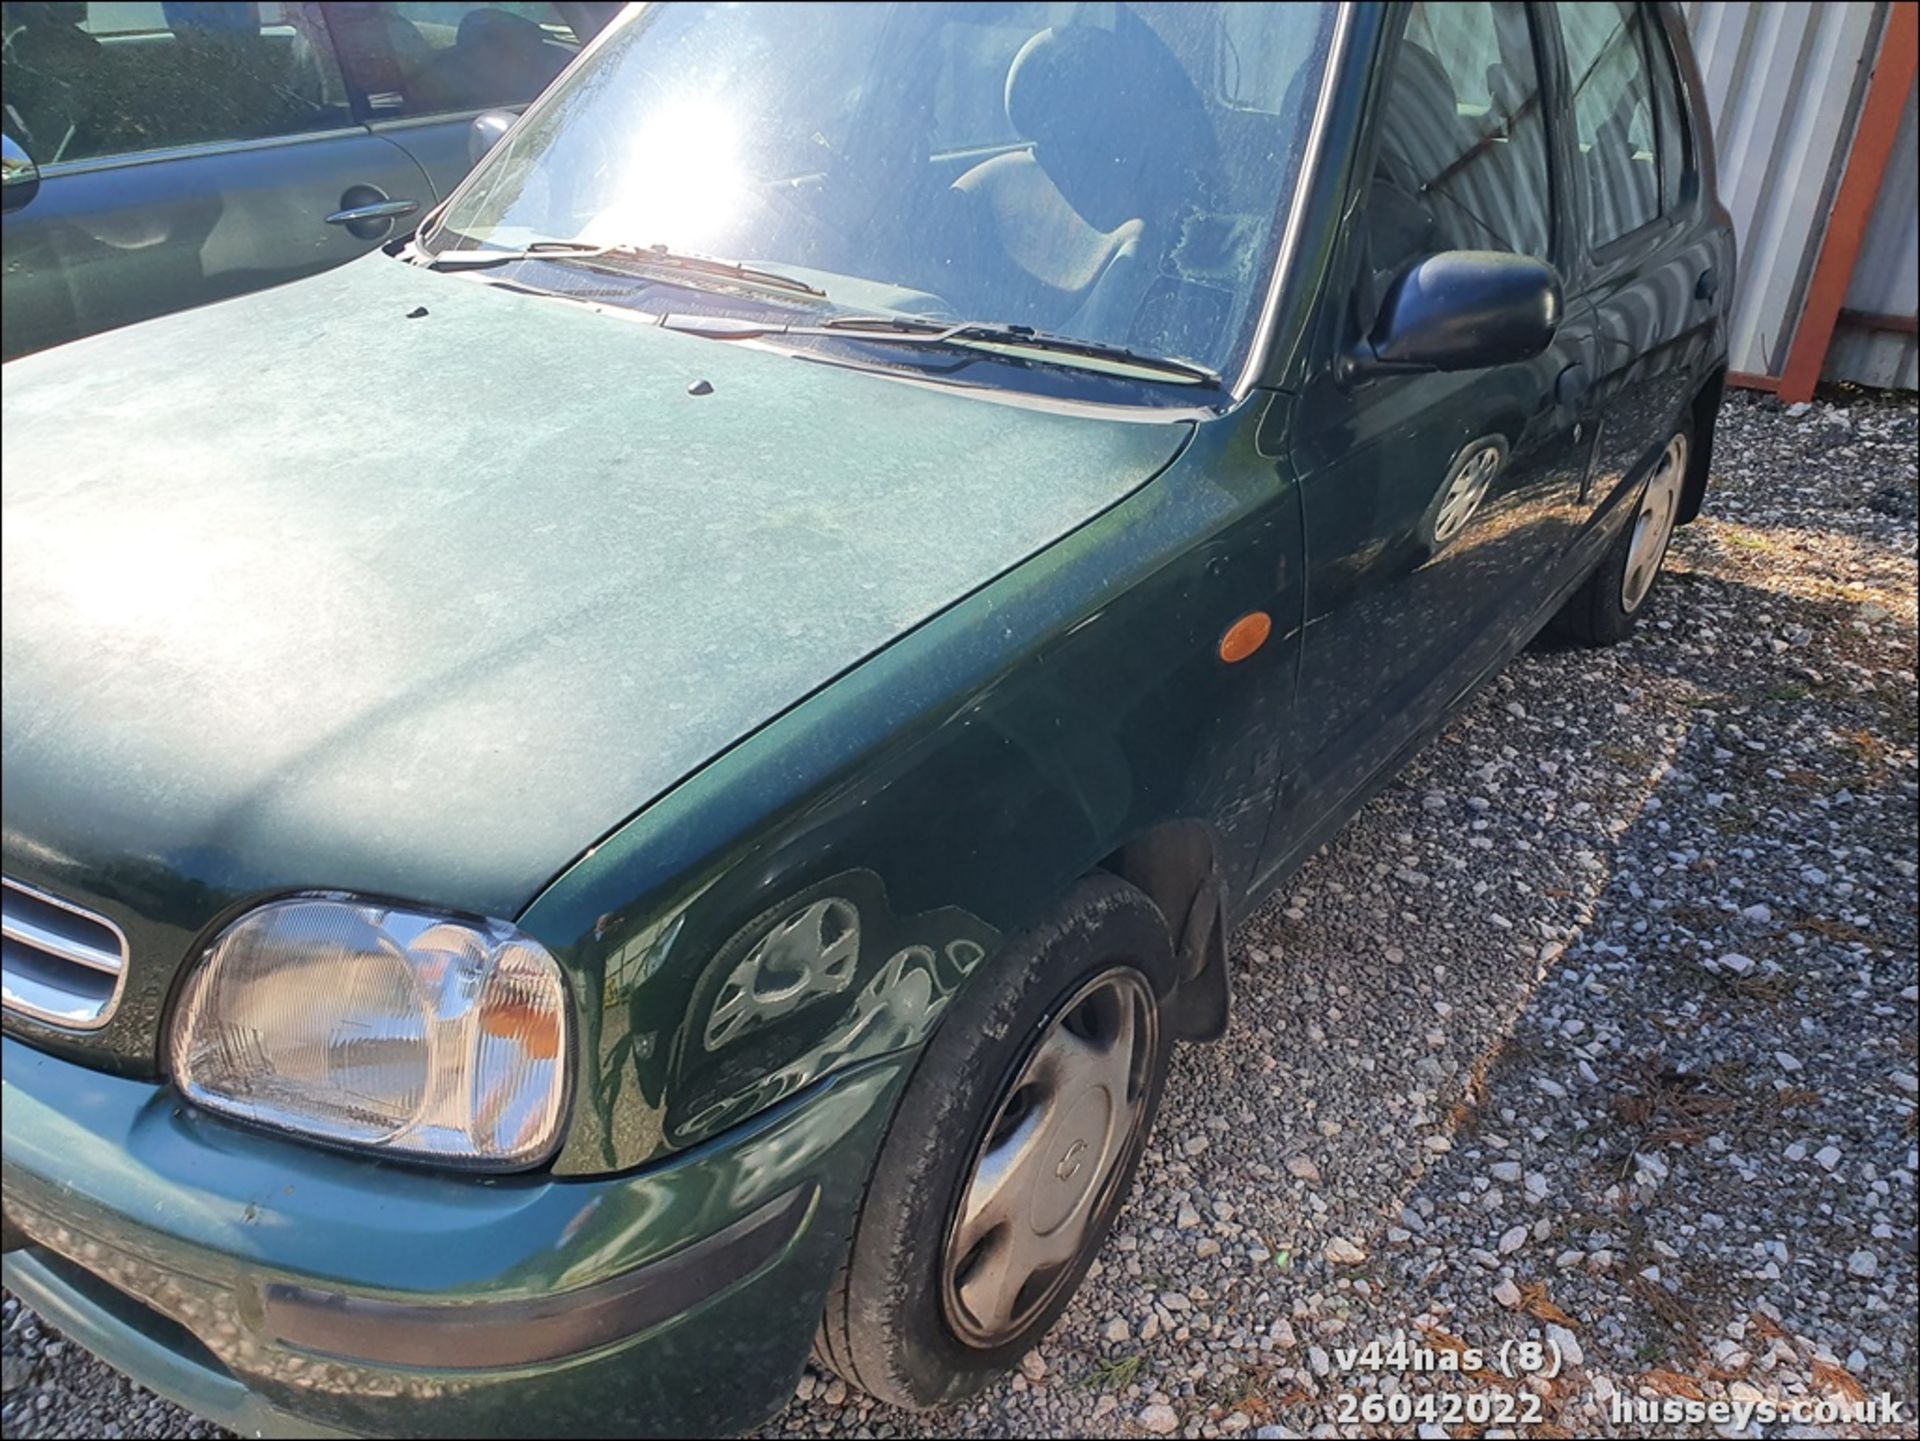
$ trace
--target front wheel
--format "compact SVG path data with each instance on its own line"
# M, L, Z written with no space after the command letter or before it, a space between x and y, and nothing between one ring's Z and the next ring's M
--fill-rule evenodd
M1159 1103L1172 1044L1161 1010L1176 973L1165 921L1148 896L1117 878L1101 875L1079 881L1050 921L1014 941L963 993L928 1046L896 1113L869 1185L847 1259L828 1301L817 1348L821 1360L847 1381L892 1404L920 1408L963 1398L991 1381L1039 1341L1071 1299L1125 1198Z
M1628 638L1655 587L1678 517L1683 498L1690 452L1690 430L1682 424L1671 433L1642 490L1631 521L1584 584L1568 600L1554 620L1554 629L1590 646L1612 645Z

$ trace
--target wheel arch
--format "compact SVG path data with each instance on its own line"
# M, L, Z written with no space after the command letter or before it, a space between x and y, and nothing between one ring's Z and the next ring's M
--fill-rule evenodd
M1692 445L1685 482L1676 523L1682 525L1692 522L1701 514L1707 489L1714 434L1725 390L1727 367L1723 365L1712 372L1690 403Z
M1181 1040L1216 1040L1224 1033L1230 1012L1230 984L1226 946L1227 918L1226 889L1218 863L1218 850L1212 830L1200 820L1178 819L1160 822L1106 855L1096 868L1119 877L1144 892L1161 911L1173 943L1179 980L1167 1007L1166 1020L1173 1034Z

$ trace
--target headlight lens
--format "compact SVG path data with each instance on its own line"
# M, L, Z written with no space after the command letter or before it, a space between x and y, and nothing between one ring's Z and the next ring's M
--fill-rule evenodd
M183 1093L206 1109L342 1145L465 1166L504 1169L536 1164L556 1148L565 1118L569 1065L567 992L557 964L544 949L502 922L471 923L349 898L326 896L275 901L251 911L222 932L188 978L175 1013L170 1046L175 1078Z

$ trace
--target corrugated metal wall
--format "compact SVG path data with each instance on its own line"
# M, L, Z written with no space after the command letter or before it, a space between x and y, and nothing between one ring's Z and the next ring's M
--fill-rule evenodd
M1879 195L1827 361L1826 375L1880 387L1920 388L1920 340L1913 334L1892 333L1848 322L1847 311L1870 315L1913 317L1920 306L1920 156L1916 146L1916 95L1910 92L1883 186Z
M1717 151L1722 196L1733 216L1741 252L1730 360L1734 370L1775 376L1781 372L1857 110L1870 47L1879 30L1879 4L1715 3L1696 0L1683 6L1705 82Z
M1884 3L1764 3L1692 0L1682 5L1705 81L1715 136L1723 198L1732 213L1741 249L1731 363L1736 371L1775 376L1781 374L1851 140L1886 16ZM1915 156L1910 103L1907 130L1888 177L1848 300L1850 309L1913 315L1916 230ZM1914 384L1914 337L1841 331L1829 359L1828 375L1875 384Z

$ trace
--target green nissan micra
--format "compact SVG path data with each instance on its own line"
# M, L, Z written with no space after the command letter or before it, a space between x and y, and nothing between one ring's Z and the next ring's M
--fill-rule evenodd
M1734 256L1694 64L1676 11L1641 5L1083 3L636 6L596 39L415 234L325 275L64 346L4 367L5 1282L52 1324L150 1386L238 1430L416 1435L705 1433L749 1426L785 1402L809 1355L883 1400L921 1407L965 1396L1031 1347L1067 1305L1127 1195L1177 1043L1228 1025L1230 929L1543 625L1593 644L1622 640L1649 605L1671 530L1700 510L1725 366Z

